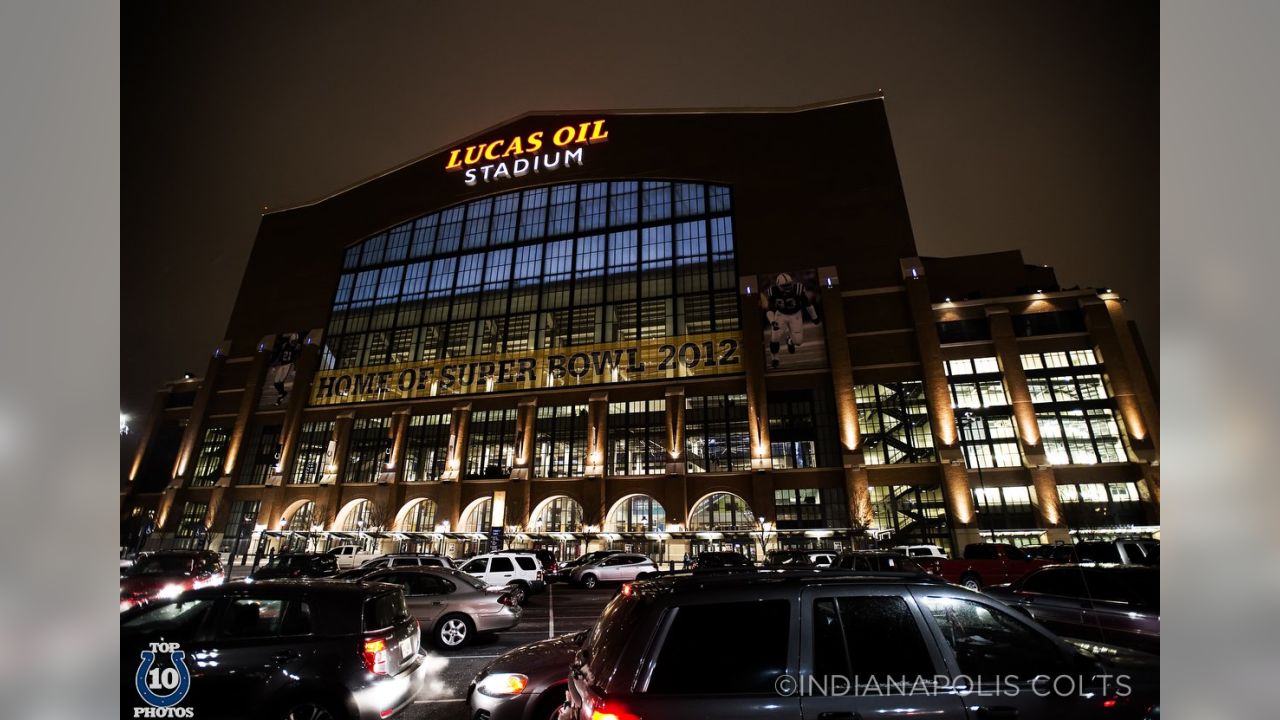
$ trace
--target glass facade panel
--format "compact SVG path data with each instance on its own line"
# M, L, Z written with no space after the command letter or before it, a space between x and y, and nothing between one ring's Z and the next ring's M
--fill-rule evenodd
M666 404L664 399L653 400L609 403L607 474L621 476L665 473L666 463L670 458L666 449Z
M199 452L191 485L194 487L213 486L221 475L230 437L230 427L210 427L205 430Z
M312 421L304 423L296 447L293 468L289 481L292 484L318 484L325 470L326 460L333 433L334 425L333 421Z
M393 439L390 434L390 418L360 418L353 420L344 475L344 483L375 483L381 473L389 471L386 466L390 459L390 453Z
M587 405L543 406L537 408L536 435L534 445L534 474L538 477L579 477L583 476L587 442Z
M846 495L842 488L803 488L801 489L776 489L774 493L777 525L779 529L827 528L842 528L849 527L849 520Z
M869 464L923 463L937 461L922 381L905 382L868 385L856 385L854 388L863 440L865 461Z
M510 476L514 454L515 428L517 409L505 409L471 412L465 476L468 479L487 478L506 478Z
M688 473L744 471L750 470L750 457L746 394L696 396L686 398L686 432L685 453Z
M667 522L665 511L661 504L648 495L635 495L624 499L615 505L608 518L604 528L605 532L630 533L639 533L664 530Z
M406 439L404 447L404 474L403 478L405 482L438 481L445 470L450 441L450 429L451 415L443 413L437 414L411 416L406 432Z
M274 470L280 459L282 425L266 425L259 427L251 445L251 454L242 461L239 481L239 485L262 485Z
M583 508L578 502L566 496L559 496L550 499L540 505L532 519L534 532L544 533L555 532L581 532L583 527Z
M747 503L741 498L730 493L713 493L699 500L691 511L689 521L689 531L750 531L759 529L758 522Z
M1025 354L1021 356L1045 451L1052 464L1078 464L1083 465L1126 462L1128 458L1124 439L1115 417L1114 405L1095 352L1091 350Z
M828 387L815 390L773 391L767 394L772 462L773 469L787 469L821 467L839 467L841 459L837 436L833 393Z
M734 249L728 188L692 183L627 181L565 184L484 198L430 215L360 242L348 251L334 301L322 356L322 370L545 348L731 329L739 327ZM681 315L677 322L670 321L677 308Z

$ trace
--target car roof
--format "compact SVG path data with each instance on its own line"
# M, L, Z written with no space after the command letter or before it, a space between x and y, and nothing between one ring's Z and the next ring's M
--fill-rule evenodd
M211 556L220 557L216 551L209 550L175 549L173 550L161 550L148 552L143 559L168 556L183 557L207 557Z
M919 573L905 572L877 572L816 568L798 568L785 570L691 571L680 571L662 574L633 583L634 590L658 594L696 592L704 590L763 587L773 588L793 586L797 589L813 585L841 585L864 586L872 585L917 586L925 588L951 587L939 579Z
M385 583L323 579L282 579L245 582L234 582L192 590L183 594L187 598L211 598L259 594L292 595L296 594L329 595L379 594L391 590L399 589L398 586Z

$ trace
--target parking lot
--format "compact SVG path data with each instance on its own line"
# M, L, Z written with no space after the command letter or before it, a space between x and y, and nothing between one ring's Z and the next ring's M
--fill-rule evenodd
M491 637L482 637L476 642L452 653L433 651L432 660L437 667L422 695L401 717L417 720L465 720L469 716L465 697L468 684L479 669L492 659L517 646L533 641L579 631L590 627L598 617L604 606L616 591L616 587L604 586L589 590L556 584L543 593L529 598L524 605L524 612L519 625L513 630L501 632Z

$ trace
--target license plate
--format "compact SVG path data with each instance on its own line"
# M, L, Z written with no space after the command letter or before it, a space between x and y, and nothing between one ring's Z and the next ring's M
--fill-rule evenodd
M412 637L408 637L401 641L399 645L401 658L405 660L412 658L414 650Z

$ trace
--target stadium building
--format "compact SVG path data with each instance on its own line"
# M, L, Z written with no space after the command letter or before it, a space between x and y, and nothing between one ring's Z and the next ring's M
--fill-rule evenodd
M305 206L265 213L225 336L213 339L205 374L169 383L158 391L122 486L122 544L149 548L207 546L237 553L361 544L373 549L471 553L494 545L554 548L564 556L599 547L624 548L678 561L701 550L864 546L874 543L935 543L952 548L984 537L1030 545L1087 536L1159 535L1158 402L1141 344L1119 296L1106 288L1061 288L1050 267L1026 264L1018 251L950 258L918 255L881 95L792 109L528 114Z

